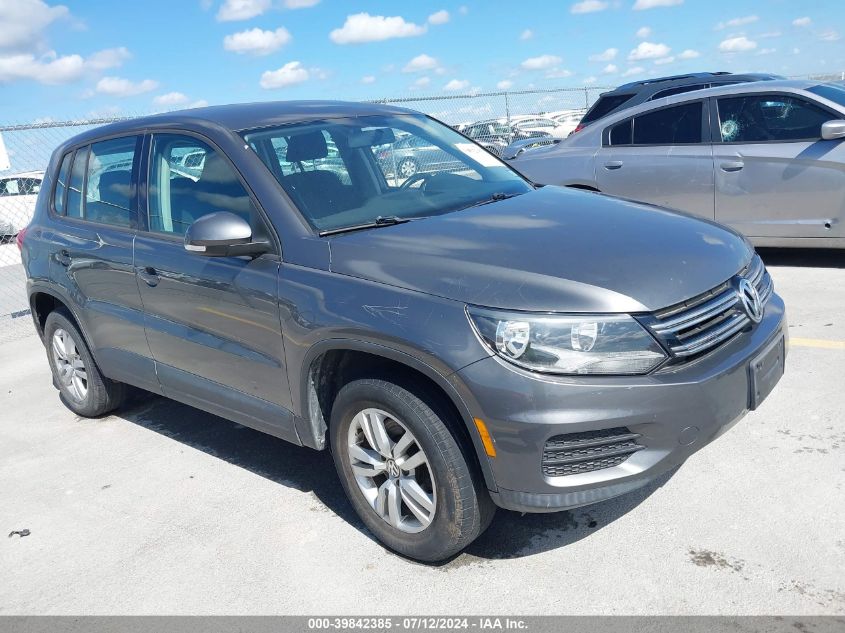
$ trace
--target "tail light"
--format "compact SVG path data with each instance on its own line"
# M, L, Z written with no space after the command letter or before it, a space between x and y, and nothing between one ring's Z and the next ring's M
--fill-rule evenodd
M16 237L16 244L18 248L22 251L24 237L27 229L23 227L18 233Z
M578 124L575 128L570 134L570 135L575 134L581 131L585 126L582 124Z

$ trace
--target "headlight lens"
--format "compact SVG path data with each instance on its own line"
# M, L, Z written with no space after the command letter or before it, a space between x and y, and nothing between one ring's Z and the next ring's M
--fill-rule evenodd
M539 372L575 375L629 375L646 374L668 358L662 348L635 319L627 315L577 315L567 316L512 313L469 307L468 313L474 328L489 347L501 357L519 366Z

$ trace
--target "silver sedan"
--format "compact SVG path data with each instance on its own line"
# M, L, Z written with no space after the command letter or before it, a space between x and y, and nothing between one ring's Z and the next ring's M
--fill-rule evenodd
M601 119L565 140L551 146L535 148L509 147L510 164L536 183L578 187L689 212L733 227L761 246L845 248L845 88L842 84L784 80L750 83L707 89L664 98Z

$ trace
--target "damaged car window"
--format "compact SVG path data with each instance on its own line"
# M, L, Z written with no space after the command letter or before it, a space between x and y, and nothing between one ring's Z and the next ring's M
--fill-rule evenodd
M800 98L766 94L760 95L718 99L719 125L722 143L776 142L815 139L821 138L821 124L836 117L823 109Z

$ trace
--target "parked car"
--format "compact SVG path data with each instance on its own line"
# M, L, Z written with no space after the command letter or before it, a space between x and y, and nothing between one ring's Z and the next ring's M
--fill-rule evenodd
M564 138L569 136L581 122L586 112L586 109L572 109L553 112L544 115L557 123L562 129Z
M468 125L460 130L463 134L479 143L497 156L500 156L503 150L511 141L511 130L506 124L495 121L487 121Z
M664 98L608 116L586 130L550 148L533 149L520 154L510 163L535 182L580 187L682 210L731 226L761 246L825 247L845 248L845 89L842 85L782 80L733 85Z
M513 118L512 125L515 131L522 134L525 137L548 136L556 138L564 138L568 136L571 130L551 119L543 116L522 116Z
M330 447L341 485L364 524L390 549L424 561L441 560L458 552L486 529L497 506L523 512L549 512L597 502L640 488L683 462L761 403L777 383L784 367L786 325L783 304L752 245L728 228L663 209L565 188L536 188L505 164L447 126L407 109L384 105L325 102L288 102L212 107L128 120L87 131L61 144L52 156L33 222L20 238L33 320L45 345L53 379L69 409L80 416L101 416L120 406L131 384L317 451ZM397 186L376 153L402 135L438 148L463 167L417 172ZM203 170L196 182L170 170L172 159L191 151L204 151ZM322 169L301 171L295 166L328 157L327 138L335 143L347 177ZM133 167L103 173L93 190L87 174L93 164L116 164L129 154Z
M31 171L0 177L0 240L7 240L15 235L31 221L44 173L40 171Z
M574 133L610 114L614 114L624 109L631 108L643 103L682 93L714 87L760 81L785 79L780 75L757 73L736 74L723 72L704 72L642 80L625 84L601 95L597 101L591 106L573 131Z
M377 156L380 165L386 174L393 175L404 179L413 176L419 172L428 173L439 171L460 169L465 165L462 161L432 142L427 138L416 135L407 135L395 142L380 149Z

